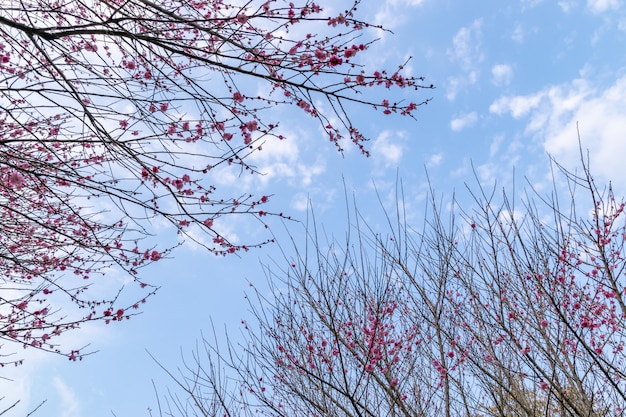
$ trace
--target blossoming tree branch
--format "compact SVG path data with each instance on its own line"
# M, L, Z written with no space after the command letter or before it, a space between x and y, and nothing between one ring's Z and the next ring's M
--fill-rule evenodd
M346 240L323 239L311 214L305 243L295 241L291 255L265 266L269 288L252 289L248 297L250 317L242 322L243 341L213 331L194 354L185 357L176 372L165 369L173 381L175 392L168 391L159 403L159 416L231 415L314 416L485 416L498 417L525 416L623 416L626 402L626 294L625 259L626 233L625 202L614 195L610 187L597 186L583 157L581 169L573 173L554 163L553 189L528 189L517 195L475 185L467 188L473 199L463 204L455 199L442 203L431 191L422 229L409 225L402 198L387 214L388 225L370 225L356 206L350 207Z
M268 140L290 140L281 136L281 118L267 109L292 108L319 122L321 133L341 150L348 144L367 154L365 137L351 121L350 109L367 107L382 115L412 116L417 107L428 100L393 100L399 89L419 90L424 80L403 74L401 65L392 70L370 69L360 64L379 28L360 20L356 14L358 1L331 13L314 2L194 0L162 0L6 1L0 11L0 208L2 219L0 242L0 338L6 341L62 354L74 360L82 356L81 348L62 349L58 336L91 320L122 321L155 289L137 274L140 268L163 257L171 248L156 247L147 241L153 220L166 220L182 234L202 230L208 250L218 254L235 253L267 242L232 243L218 226L217 218L242 213L262 219L268 195L231 195L217 188L211 177L217 168L257 173L248 160ZM90 288L113 266L127 271L143 292L134 302L122 303L119 293L104 299ZM3 344L1 363L18 362ZM262 87L268 95L256 94Z

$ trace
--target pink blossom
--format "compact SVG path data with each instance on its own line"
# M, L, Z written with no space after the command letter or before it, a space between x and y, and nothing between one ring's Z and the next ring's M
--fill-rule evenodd
M336 55L332 55L329 60L329 64L332 66L338 66L342 64L344 60Z
M250 121L249 121L245 124L246 128L250 131L254 131L257 130L258 125L256 121L254 120Z
M233 99L238 103L242 103L243 102L245 97L239 92L235 92L233 95Z
M297 106L305 110L306 111L308 111L310 107L310 104L303 100L300 100L297 104Z
M8 182L11 187L16 188L20 188L24 185L25 181L23 176L20 172L16 171L12 171L9 175Z

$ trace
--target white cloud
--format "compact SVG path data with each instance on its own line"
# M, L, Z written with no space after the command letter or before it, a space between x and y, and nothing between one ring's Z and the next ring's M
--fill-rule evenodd
M424 2L424 0L389 0L382 2L378 2L381 6L375 15L374 22L377 25L381 25L387 29L393 29L405 23L410 15L409 13L401 13L400 10L404 10L408 7L416 7L421 6Z
M568 168L573 169L580 166L580 160L577 127L579 127L583 149L589 153L592 172L603 181L611 180L615 188L619 187L622 192L626 191L626 178L623 174L623 155L626 155L626 142L624 135L626 128L626 76L622 76L611 85L605 88L594 87L589 81L581 78L565 84L548 87L532 95L503 98L496 101L489 110L497 114L509 113L515 117L530 116L526 126L526 132L541 140L545 150Z
M484 59L483 54L481 50L482 28L482 19L476 19L468 27L463 27L457 32L452 41L454 47L448 48L447 53L451 61L458 62L465 71L470 71Z
M472 112L463 115L459 117L453 119L450 123L450 127L453 131L458 132L466 128L471 127L476 123L478 117L476 112Z
M504 136L502 135L497 135L493 140L490 146L490 151L489 153L490 157L494 157L498 152L499 151L504 138Z
M600 13L605 12L609 10L613 10L618 9L621 5L621 0L587 0L587 5L590 10L595 13Z
M571 0L562 0L564 1L559 1L558 4L561 9L564 13L567 13L571 11L572 9L576 4L576 2Z
M583 79L578 79L567 84L547 87L536 93L524 96L511 96L501 97L491 104L489 109L492 113L501 115L508 113L514 118L519 119L531 113L532 111L530 130L536 130L548 121L544 120L549 117L551 123L555 120L560 120L567 117L581 105L593 91L589 84L589 82Z
M393 132L386 130L381 133L375 140L372 146L372 154L374 158L379 160L384 166L397 166L399 163L404 151L404 146L393 138L403 138L402 134Z
M321 155L313 161L306 161L302 155L306 156L307 152L300 152L308 146L311 138L303 131L294 131L290 132L282 132L286 139L280 140L269 136L263 144L260 151L256 151L249 156L246 162L255 168L262 175L251 175L246 172L242 173L226 165L214 169L212 173L215 183L222 186L236 187L247 192L259 186L265 186L270 182L279 179L284 179L296 183L301 186L308 186L315 177L326 171L326 165L324 159Z
M450 101L454 101L460 89L463 82L463 78L459 77L451 77L450 79L449 77L446 87L446 98Z
M58 394L61 401L61 407L63 408L63 412L60 415L63 417L75 417L80 416L80 405L78 400L74 391L69 387L59 378L55 377L53 380L53 384Z
M534 95L522 96L501 97L490 105L489 110L492 113L500 115L507 113L510 113L514 118L518 119L524 116L530 112L530 110L538 106L543 96L542 92Z
M299 211L303 212L309 210L310 206L310 197L305 193L297 193L293 195L290 206L296 210Z
M510 84L513 78L513 69L511 65L505 64L497 64L492 67L492 83L497 86L502 86Z
M426 167L429 168L438 166L442 163L444 156L443 152L439 152L439 153L431 155L426 164Z
M321 163L317 163L319 164L307 165L302 164L298 165L298 170L300 177L300 184L303 186L308 186L312 184L314 177L318 176L326 171L326 166Z
M491 185L497 182L495 181L502 175L501 167L495 163L491 162L487 162L487 163L479 165L475 170L481 184L487 184Z
M456 77L450 77L446 86L446 98L450 101L454 101L458 93L469 86L477 83L479 74L477 70L473 70L464 75Z
M463 73L462 75L455 76L448 78L448 82L446 88L446 96L449 101L453 101L460 90L470 85L478 83L480 64L484 59L484 55L482 51L482 19L476 19L469 25L458 30L452 41L453 46L447 49L447 54L450 61L458 64Z
M291 177L295 176L297 171L296 167L299 160L299 150L297 144L297 135L292 133L284 140L280 140L272 138L262 145L262 151L253 154L250 159L253 164L257 166L259 171L264 174L259 179L264 183L266 183L275 177Z
M605 180L612 180L620 185L624 191L626 184L626 179L623 174L624 158L626 154L626 142L623 137L626 130L626 76L620 79L611 87L603 91L596 92L595 97L582 103L572 111L569 118L565 119L550 120L546 127L548 133L545 143L546 151L574 165L578 158L578 145L575 126L579 126L583 148L589 150L592 171L603 176Z
M521 44L524 40L526 35L524 29L521 24L517 24L511 36L512 40L516 42Z

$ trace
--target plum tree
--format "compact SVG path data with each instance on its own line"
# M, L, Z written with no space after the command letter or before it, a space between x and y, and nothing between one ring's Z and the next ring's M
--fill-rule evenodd
M320 240L314 223L308 228L308 243L296 242L293 254L267 268L269 289L258 290L250 303L252 316L244 322L245 342L225 344L220 338L204 340L204 350L186 362L181 374L170 374L186 396L171 396L165 415L222 415L323 416L595 416L622 415L626 396L624 365L626 283L624 249L626 238L625 203L614 196L610 188L597 188L585 163L580 175L561 169L562 175L555 175L555 187L547 196L531 190L523 196L498 196L494 189L470 189L474 200L465 209L431 200L423 228L410 228L399 203L396 215L389 215L386 232L367 225L356 208L349 222L350 232L346 241Z
M392 71L365 68L360 60L374 40L360 35L378 29L357 18L358 0L340 12L326 12L315 2L195 0L8 0L0 9L0 214L2 218L0 248L0 336L3 340L63 354L74 360L82 356L77 348L61 349L55 337L90 320L122 321L154 289L136 275L139 268L162 258L170 250L143 239L152 233L151 220L164 220L191 239L190 229L208 236L207 249L217 254L233 253L263 244L267 241L232 243L215 220L223 216L246 214L263 220L269 195L232 195L216 186L212 176L217 167L255 173L255 167L246 162L251 154L262 151L264 140L282 140L280 116L268 110L278 107L292 108L320 122L320 131L341 150L349 140L367 155L363 135L349 117L354 106L370 107L384 114L411 116L421 103L387 97L392 89L419 90L422 79L404 75L400 66ZM115 292L105 298L86 289L112 267L127 271L145 292L123 305Z

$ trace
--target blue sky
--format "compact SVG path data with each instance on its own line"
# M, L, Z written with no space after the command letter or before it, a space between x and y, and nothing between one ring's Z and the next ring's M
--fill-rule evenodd
M466 182L474 183L472 165L480 183L512 187L514 167L516 183L522 184L524 177L540 191L549 183L548 153L567 166L576 167L578 147L576 125L580 130L583 146L589 149L592 170L598 183L612 180L617 196L626 194L623 158L626 153L626 2L621 0L487 0L476 2L457 0L364 0L360 10L368 19L392 29L394 34L384 34L370 52L371 64L391 68L412 56L408 70L436 85L436 90L420 92L416 100L432 97L432 102L417 111L417 121L356 112L354 120L370 135L371 158L366 159L354 148L340 156L307 120L287 114L282 122L289 135L288 141L267 144L255 161L265 176L245 178L225 174L215 179L235 195L244 191L273 195L270 208L304 220L308 200L312 201L318 221L328 231L342 237L346 229L343 182L349 194L354 193L359 209L375 229L385 230L374 186L384 204L392 204L396 176L403 180L410 222L419 226L428 189L426 170L436 192L448 197L458 190L461 199ZM14 415L23 415L43 400L48 400L37 415L68 417L131 416L148 415L148 407L156 408L152 380L163 393L171 382L146 353L146 348L170 370L181 364L181 353L190 354L202 332L211 333L211 319L220 334L225 327L236 336L241 320L249 317L244 294L250 282L262 289L264 278L260 264L282 259L277 244L234 257L216 258L191 245L184 245L168 259L142 271L162 288L145 306L143 314L121 324L88 326L71 336L74 343L89 343L98 353L73 364L62 358L28 351L25 365L1 373L14 381L0 381L0 405L8 406L15 399L22 399ZM258 223L242 221L227 225L234 239L262 237ZM285 229L296 236L301 235L301 224L270 222L288 257L290 252ZM173 238L163 230L163 240Z

